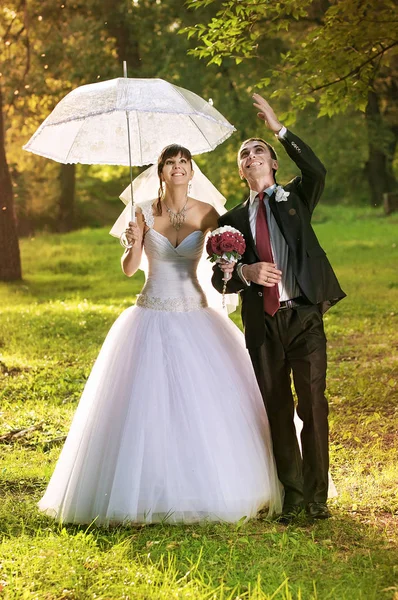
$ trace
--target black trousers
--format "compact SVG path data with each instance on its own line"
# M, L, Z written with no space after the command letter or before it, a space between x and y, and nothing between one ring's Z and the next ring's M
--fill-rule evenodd
M326 502L328 493L328 474L329 464L328 441L328 405L325 397L327 360L326 351L326 339L324 331L322 315L316 306L311 305L296 308L280 310L272 317L264 313L266 336L264 344L257 348L248 348L269 418L274 452L279 478L285 489L285 505L299 505L310 502ZM294 401L291 386L291 373L298 400L297 412L304 424L301 435L302 453L301 457L294 424Z

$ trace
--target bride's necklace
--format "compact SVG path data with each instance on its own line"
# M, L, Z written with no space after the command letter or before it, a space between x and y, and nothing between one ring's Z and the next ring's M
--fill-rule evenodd
M173 228L177 231L181 228L185 220L187 210L188 198L187 198L186 202L182 209L177 212L173 212L168 206L164 200L162 200L168 213L170 222Z

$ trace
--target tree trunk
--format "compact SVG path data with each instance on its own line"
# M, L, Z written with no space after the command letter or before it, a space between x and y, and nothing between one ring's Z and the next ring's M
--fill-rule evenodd
M133 15L126 14L126 4L125 0L105 0L104 5L104 17L107 21L107 28L110 34L115 38L116 44L116 49L118 60L127 62L128 72L128 77L138 77L141 69L141 64L139 44L140 36L139 23ZM133 9L135 14L137 9Z
M398 143L398 125L390 127L391 134L391 138L388 144L387 157L387 184L389 192L395 192L398 190L397 181L395 177L394 170L394 161Z
M21 280L21 265L20 254L16 223L16 219L13 201L12 183L7 161L5 147L5 132L3 116L3 108L2 91L0 85L0 281L6 281Z
M75 226L74 203L75 205L75 164L61 164L60 174L59 179L60 177L61 191L59 201L59 209L58 216L57 231L62 232L67 232L73 230Z
M383 194L387 192L392 191L395 185L395 180L392 170L392 159L390 155L395 148L395 144L388 141L386 137L390 138L391 131L386 131L387 126L382 117L379 106L378 97L374 91L370 91L368 95L368 102L365 113L368 133L369 155L365 168L370 188L370 200L371 206L377 207L383 205Z

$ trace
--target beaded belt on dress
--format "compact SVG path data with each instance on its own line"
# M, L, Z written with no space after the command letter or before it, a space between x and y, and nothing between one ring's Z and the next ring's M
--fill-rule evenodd
M187 312L201 309L207 307L207 303L204 299L196 297L174 298L163 298L151 296L144 294L140 294L137 298L136 305L145 308L147 308L159 311L176 312Z

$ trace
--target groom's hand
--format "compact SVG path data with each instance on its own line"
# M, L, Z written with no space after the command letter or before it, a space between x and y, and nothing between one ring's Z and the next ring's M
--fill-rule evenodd
M254 101L253 105L260 111L257 114L257 116L264 121L270 130L276 134L282 129L283 125L279 121L276 116L273 110L267 101L258 94L254 93L252 97Z
M244 265L242 269L242 275L249 281L251 281L259 285L267 287L273 287L281 281L282 272L277 267L275 263L259 262L249 265Z

